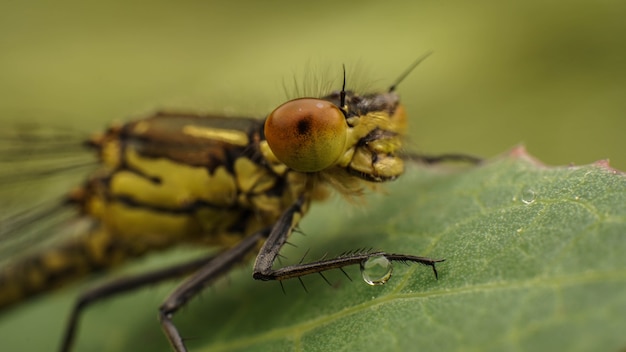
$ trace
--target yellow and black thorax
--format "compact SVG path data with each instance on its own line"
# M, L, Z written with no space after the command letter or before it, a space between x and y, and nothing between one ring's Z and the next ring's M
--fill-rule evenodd
M97 149L102 166L83 187L74 192L72 199L80 204L83 213L97 220L110 235L118 236L144 247L165 247L177 242L197 242L228 246L247 234L274 224L282 212L301 195L305 194L309 200L324 198L327 188L333 188L348 196L358 194L367 183L377 183L395 179L403 172L403 161L398 154L406 124L405 112L395 92L360 95L350 92L337 92L319 99L309 98L291 100L274 110L265 120L189 114L158 113L150 117L114 127L90 140L88 144Z

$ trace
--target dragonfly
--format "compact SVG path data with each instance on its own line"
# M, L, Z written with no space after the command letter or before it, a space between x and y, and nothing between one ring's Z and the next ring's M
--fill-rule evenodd
M274 267L280 252L313 202L324 201L332 191L349 198L360 196L367 188L399 178L404 171L406 162L436 163L449 160L479 162L478 158L460 154L429 156L408 153L401 147L407 124L406 112L396 91L397 86L427 55L415 61L386 91L361 94L346 89L345 67L341 89L320 97L301 97L287 101L262 119L167 112L159 112L138 120L110 126L106 131L94 135L84 143L97 157L99 167L68 194L56 208L72 209L77 218L89 220L87 228L79 235L17 258L0 268L0 313L23 301L81 279L93 273L105 271L148 253L184 244L220 249L216 254L104 283L87 290L75 300L60 347L60 351L71 351L76 335L81 314L91 304L153 283L183 277L182 281L158 309L160 326L174 351L188 351L184 340L172 319L187 302L238 264L254 257L253 279L267 281L280 281L314 274L358 264L363 271L369 264L391 266L392 262L417 263L431 267L437 279L436 264L445 260L407 254L359 250L306 263ZM13 222L28 223L48 216L48 211ZM391 269L382 277L369 280L369 284L383 284L390 278ZM5 226L10 233L21 226Z

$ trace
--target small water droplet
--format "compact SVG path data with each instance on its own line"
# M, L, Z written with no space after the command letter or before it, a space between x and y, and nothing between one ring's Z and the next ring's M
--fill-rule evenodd
M360 266L362 277L365 282L370 285L383 285L391 278L393 269L392 264L384 255L380 255L371 257L361 262Z
M536 198L536 194L534 190L530 188L524 188L522 192L521 199L522 202L527 205L533 204Z

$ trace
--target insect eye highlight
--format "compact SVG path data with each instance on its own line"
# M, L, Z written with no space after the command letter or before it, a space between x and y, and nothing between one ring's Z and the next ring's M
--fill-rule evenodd
M324 100L311 98L301 98L286 102L274 110L265 121L265 136L268 144L275 156L287 166L297 171L306 172L314 172L322 170L333 165L344 152L347 133L347 126L343 112L336 106L330 102Z

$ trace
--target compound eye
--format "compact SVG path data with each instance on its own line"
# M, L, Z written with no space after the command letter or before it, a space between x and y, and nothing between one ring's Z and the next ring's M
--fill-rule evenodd
M276 157L287 166L297 171L306 172L314 172L322 170L334 164L344 152L347 133L347 126L344 115L340 109L328 101L310 98L302 98L289 101L275 109L266 119L264 133L269 146Z

